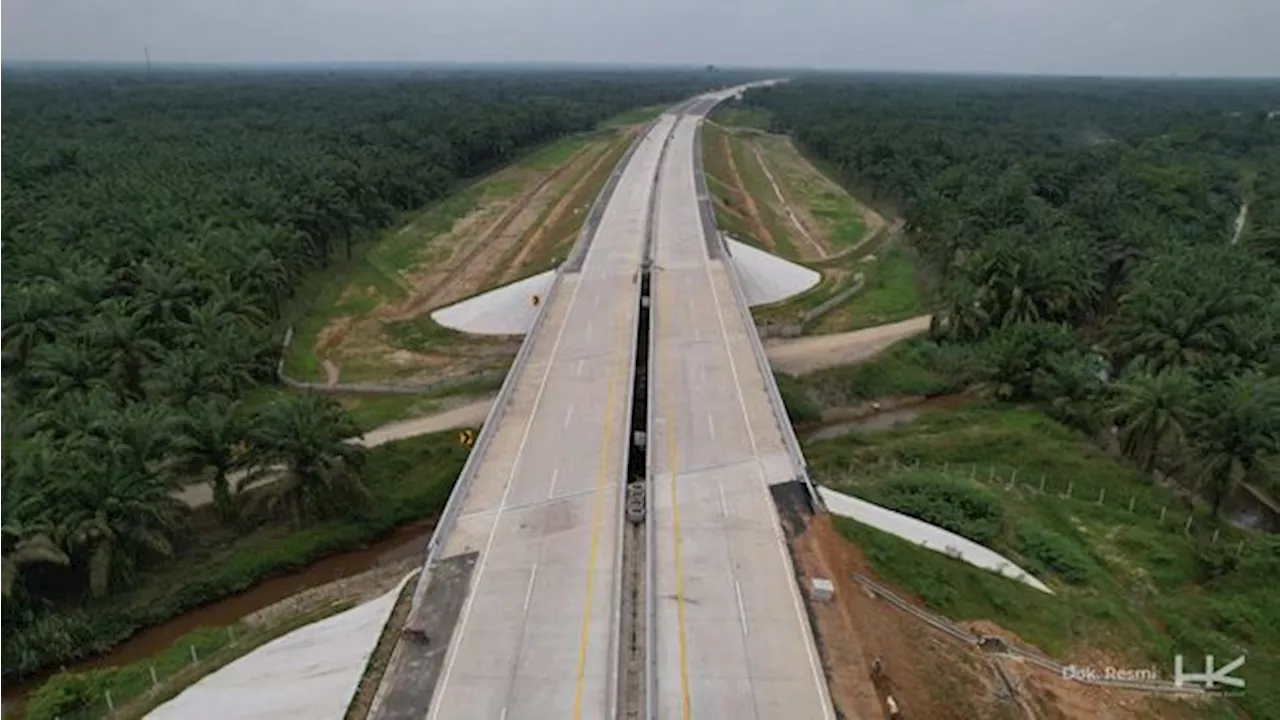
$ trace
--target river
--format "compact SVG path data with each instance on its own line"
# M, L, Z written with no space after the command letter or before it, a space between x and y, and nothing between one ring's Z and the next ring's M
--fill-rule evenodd
M330 556L301 570L264 581L240 593L201 607L141 631L106 654L68 666L69 671L76 672L132 663L159 653L185 634L202 627L220 627L234 624L247 615L304 591L415 556L422 556L434 527L435 518L399 528L386 538L365 548ZM4 717L11 718L21 717L21 707L28 695L54 675L53 671L39 674L3 690Z

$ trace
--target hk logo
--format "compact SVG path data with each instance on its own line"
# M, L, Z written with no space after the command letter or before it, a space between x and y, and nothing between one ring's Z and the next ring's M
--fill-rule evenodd
M1230 675L1239 668L1245 663L1246 658L1243 654L1220 668L1214 669L1214 655L1205 655L1205 671L1201 673L1190 673L1184 672L1183 655L1175 655L1175 687L1183 687L1185 683L1202 683L1205 690L1209 690L1226 686L1242 689L1245 685L1245 680Z

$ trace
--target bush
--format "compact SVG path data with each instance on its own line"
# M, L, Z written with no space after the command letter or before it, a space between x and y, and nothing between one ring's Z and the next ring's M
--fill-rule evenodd
M989 544L1001 534L1004 511L1002 501L987 490L959 481L939 472L917 471L904 478L891 480L876 493L877 500L888 507L941 527L978 543Z
M775 379L786 410L793 424L801 424L817 422L823 418L821 408L808 397L804 385L793 376L782 373L775 373Z
M1018 537L1021 552L1038 566L1035 570L1051 570L1071 584L1081 584L1088 580L1091 563L1087 555L1077 542L1065 536L1028 523L1022 523L1019 527Z

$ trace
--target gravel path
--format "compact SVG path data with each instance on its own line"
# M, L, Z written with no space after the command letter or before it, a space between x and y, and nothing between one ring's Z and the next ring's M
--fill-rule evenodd
M852 363L874 356L895 342L928 331L931 316L923 315L898 322L851 332L768 341L765 348L772 367L777 371L798 375L834 366Z

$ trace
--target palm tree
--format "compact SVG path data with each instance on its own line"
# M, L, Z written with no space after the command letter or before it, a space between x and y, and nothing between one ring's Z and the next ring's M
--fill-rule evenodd
M1110 414L1119 428L1120 446L1125 455L1137 461L1146 472L1151 472L1162 450L1171 449L1176 451L1182 449L1192 418L1192 403L1195 383L1186 372L1175 370L1167 370L1154 375L1143 372L1136 372L1123 377L1116 387L1116 396L1110 408Z
M161 346L147 335L146 319L132 301L124 298L114 298L101 304L90 328L90 338L95 345L112 356L118 372L122 397L137 399L143 398L143 363L153 360L163 352Z
M90 591L95 596L101 596L116 583L132 579L139 563L148 556L171 557L173 550L172 539L181 527L185 507L171 496L170 484L152 476L139 476L117 462L112 462L92 477L77 478L61 488L58 504L63 513L58 524L71 555L87 570Z
M193 400L187 404L188 414L180 418L178 435L175 448L181 458L182 468L205 477L211 486L215 508L224 522L235 522L237 511L228 475L242 464L242 454L238 449L246 438L247 430L242 416L240 403L215 396L204 400Z
M1196 454L1199 477L1211 500L1213 512L1216 517L1238 482L1262 473L1262 459L1268 454L1280 451L1280 379L1250 373L1230 380L1201 394L1194 406L1192 439Z
M274 465L282 465L284 469L279 478L262 490L262 498L270 508L283 508L297 524L310 517L335 515L357 509L369 499L369 492L362 484L357 471L363 460L363 448L344 441L349 437L360 434L358 428L340 405L326 397L309 394L286 399L269 406L257 418L251 435L258 471L242 481L241 489L255 482Z
M53 525L44 519L49 516L48 495L43 486L59 477L68 461L74 461L74 455L64 451L49 433L41 433L24 437L14 437L6 422L3 461L3 525L0 529L3 541L3 597L8 599L19 584L25 567L38 564L68 565L70 560L56 541Z

